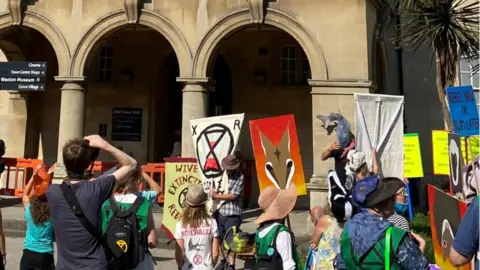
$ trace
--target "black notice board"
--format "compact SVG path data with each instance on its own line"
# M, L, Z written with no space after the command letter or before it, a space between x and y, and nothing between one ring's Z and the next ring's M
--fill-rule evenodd
M112 141L141 141L142 129L142 116L143 110L140 108L114 108L112 112Z

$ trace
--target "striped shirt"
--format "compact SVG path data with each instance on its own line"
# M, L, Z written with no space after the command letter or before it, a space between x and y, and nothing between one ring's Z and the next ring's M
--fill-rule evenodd
M396 227L406 231L408 234L410 231L409 223L406 218L396 213L393 214L393 215L388 218L387 217L387 221L391 223Z

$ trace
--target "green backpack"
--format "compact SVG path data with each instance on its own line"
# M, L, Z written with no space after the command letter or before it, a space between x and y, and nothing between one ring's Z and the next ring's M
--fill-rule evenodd
M223 240L223 245L225 250L229 252L237 253L241 253L248 252L252 250L254 246L254 235L247 233L242 232L240 229L233 225L227 232Z
M400 266L394 258L397 253L399 245L406 235L406 232L396 227L389 227L385 232L384 236L362 257L355 255L348 233L348 228L345 227L341 237L341 254L348 270L384 270L382 269L391 270L401 270Z

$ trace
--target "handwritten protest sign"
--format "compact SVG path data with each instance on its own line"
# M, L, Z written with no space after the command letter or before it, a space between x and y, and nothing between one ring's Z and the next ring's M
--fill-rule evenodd
M433 167L435 175L449 175L450 172L449 161L448 134L448 131L432 131L433 153Z
M454 133L458 134L461 136L470 136L479 134L479 118L477 106L472 86L458 86L456 87L449 87L446 89L446 93L450 111L452 121L454 129Z
M189 185L197 183L201 183L198 172L198 166L196 160L197 159L174 158L170 159L166 159L165 168L165 196L163 216L162 225L162 229L169 239L173 239L173 235L175 230L176 224L180 219L185 200L186 195Z
M420 178L424 176L423 170L423 166L422 161L420 148L419 137L418 133L413 133L409 134L404 134L404 178Z

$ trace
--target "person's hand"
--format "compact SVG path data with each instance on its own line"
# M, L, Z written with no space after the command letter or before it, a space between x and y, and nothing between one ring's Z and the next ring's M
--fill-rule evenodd
M318 249L318 245L314 243L313 244L312 242L310 247L315 251L319 250Z
M212 198L215 199L216 193L213 187L211 187L209 193Z
M93 148L105 149L109 144L102 138L98 135L90 135L83 138L89 142L89 146Z
M403 181L405 185L408 185L409 184L409 180L407 178L403 178Z
M34 170L33 175L32 177L38 174L38 171L42 168L42 164L38 164Z
M424 239L419 235L415 233L411 232L412 237L419 243L419 247L422 253L424 252L425 247L426 243Z
M56 163L55 163L51 166L50 167L47 173L50 174L54 172L56 165Z
M338 142L339 141L335 141L329 148L330 151L337 150L341 148Z

